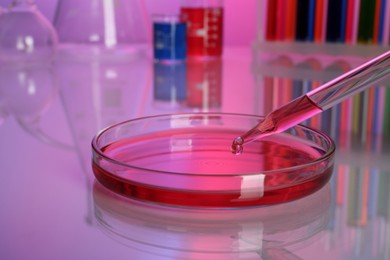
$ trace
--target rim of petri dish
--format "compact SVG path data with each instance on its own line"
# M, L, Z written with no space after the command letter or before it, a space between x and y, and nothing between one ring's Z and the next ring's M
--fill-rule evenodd
M230 145L235 137L248 129L250 125L241 126L239 121L250 121L253 125L264 117L254 115L227 113L176 113L142 117L125 121L108 127L100 131L92 140L93 165L93 171L97 180L106 187L124 196L138 200L157 204L182 207L203 208L234 208L271 205L298 199L309 195L323 187L329 180L333 171L334 155L336 147L332 139L324 133L304 125L298 125L283 133L267 137L262 140L254 141L254 145L264 146L266 151L269 147L276 151L280 149L289 156L294 153L295 147L290 147L288 151L283 143L293 140L299 144L308 147L315 146L322 152L312 157L307 157L304 162L285 167L273 166L267 169L247 170L240 166L237 171L231 172L229 167L221 167L215 166L200 172L192 171L192 167L178 170L174 167L177 162L176 157L169 161L170 156L176 153L181 156L181 150L162 151L161 154L165 153L169 155L164 163L170 166L168 170L160 167L151 167L148 163L141 165L136 163L126 162L108 154L105 149L112 144L120 142L122 133L125 139L132 139L131 146L142 142L138 135L156 139L155 145L165 142L157 142L159 132L165 132L171 130L169 125L166 129L158 128L151 132L145 134L138 128L139 133L131 137L131 127L127 129L128 124L141 124L147 129L149 123L159 119L168 122L174 120L193 120L198 123L191 125L176 126L175 130L180 130L163 137L169 139L173 136L180 135L184 129L188 135L188 142L192 141L192 134L208 134L209 125L200 123L211 120L238 120L238 126L232 127L223 125L219 126L211 125L210 129L217 131L233 130L226 137L229 141L226 146L226 152L230 153L231 158L225 159L224 163L240 160L242 155L233 155L230 151ZM113 142L105 140L112 131L116 137ZM207 154L206 150L196 150L198 154ZM215 157L212 163L217 164L219 153ZM257 150L249 153L253 156L257 156ZM263 161L274 160L271 154L268 159ZM250 144L244 146L244 155L246 150ZM273 138L283 138L276 142ZM138 151L131 151L132 156ZM311 136L309 141L305 136ZM151 150L156 150L152 145ZM142 156L147 158L148 154ZM123 131L122 127L128 130ZM193 149L187 152L192 153Z

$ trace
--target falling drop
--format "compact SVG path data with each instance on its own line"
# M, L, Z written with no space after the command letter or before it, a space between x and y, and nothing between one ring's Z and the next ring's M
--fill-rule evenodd
M238 138L235 138L232 144L231 149L232 153L236 155L238 155L242 153L243 151L243 146L244 140L240 137L236 137Z

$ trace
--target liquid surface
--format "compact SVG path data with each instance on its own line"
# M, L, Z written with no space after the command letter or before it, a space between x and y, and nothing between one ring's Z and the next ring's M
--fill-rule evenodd
M227 132L201 130L188 132L175 130L153 134L134 139L127 139L110 144L103 149L105 154L114 159L133 166L126 167L119 166L109 161L94 159L93 168L96 178L105 186L122 195L136 199L157 203L181 206L210 207L230 207L251 206L278 203L295 199L305 196L321 188L328 180L332 171L330 165L324 164L312 165L292 170L288 172L275 172L263 175L262 171L278 169L302 165L313 161L324 153L321 149L304 144L299 139L282 134L253 142L246 147L246 152L239 156L235 156L227 149L233 136L237 135L237 131ZM243 173L254 173L248 176Z

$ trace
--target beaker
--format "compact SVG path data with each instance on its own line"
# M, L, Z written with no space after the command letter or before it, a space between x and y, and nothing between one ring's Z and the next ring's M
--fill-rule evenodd
M223 33L223 0L183 0L181 7L181 14L187 23L187 55L190 57L218 57L222 55Z
M186 31L187 33L186 23L182 20L180 16L174 15L153 15L153 33L154 57L155 61L167 62L182 60L186 60Z

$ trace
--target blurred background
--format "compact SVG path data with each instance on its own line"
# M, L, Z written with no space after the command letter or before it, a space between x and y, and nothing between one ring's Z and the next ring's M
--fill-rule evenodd
M244 0L240 1L234 0L225 0L224 2L225 22L225 36L224 40L227 45L240 46L249 46L254 39L256 32L256 24L257 0ZM147 13L151 14L162 13L166 14L169 13L171 14L179 12L181 1L179 0L146 0L144 1ZM40 10L49 20L53 22L56 6L59 0L36 0L35 2ZM12 1L10 0L0 0L0 5L4 8L8 6Z

